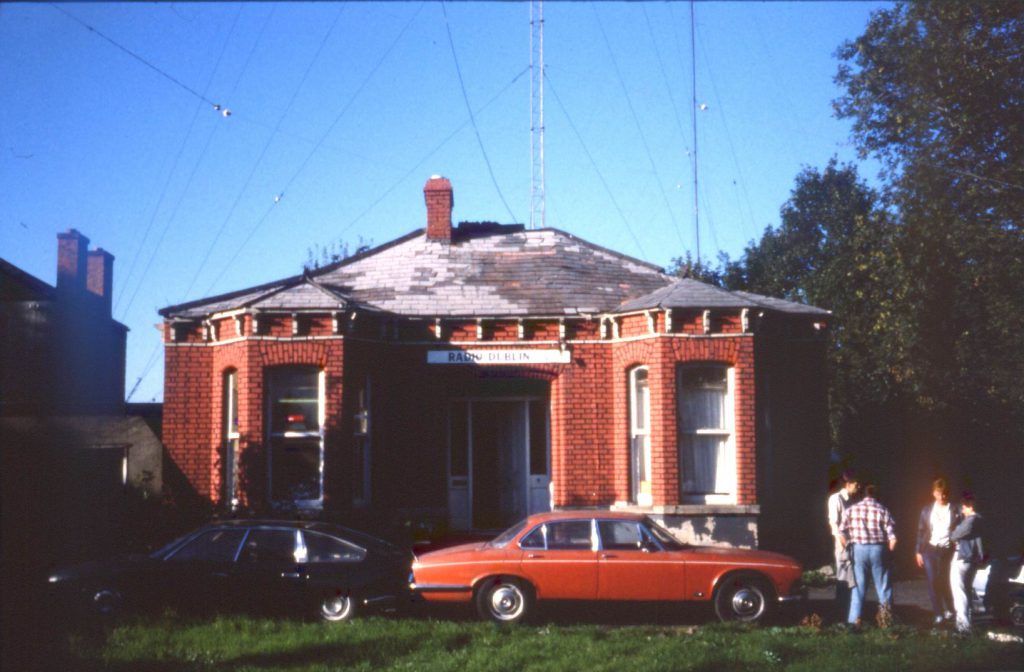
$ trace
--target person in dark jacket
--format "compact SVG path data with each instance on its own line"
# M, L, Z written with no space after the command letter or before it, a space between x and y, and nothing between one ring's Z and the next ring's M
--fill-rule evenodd
M981 516L976 513L974 495L965 492L960 504L963 515L963 519L950 534L950 539L955 545L955 552L952 560L950 573L951 587L956 614L956 627L959 632L966 634L970 632L971 618L971 590L977 569L985 562L985 554L982 539L982 530L983 524Z
M945 479L939 478L932 482L932 495L934 501L923 508L919 517L915 555L917 565L925 570L935 625L952 619L954 615L954 607L951 590L950 571L954 548L949 535L962 518L959 507L950 502L948 485Z

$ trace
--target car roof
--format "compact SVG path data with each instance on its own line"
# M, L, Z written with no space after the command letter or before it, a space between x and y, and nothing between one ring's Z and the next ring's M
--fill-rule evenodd
M531 525L544 522L550 522L564 520L577 520L583 518L591 518L640 521L645 518L645 514L637 512L621 511L614 511L594 509L590 510L574 510L540 513L529 516L528 520Z
M211 521L206 527L272 527L315 531L333 535L364 546L371 546L381 549L396 551L401 550L394 544L387 540L365 532L339 524L313 520L289 520L257 518L250 519L240 518L235 519Z

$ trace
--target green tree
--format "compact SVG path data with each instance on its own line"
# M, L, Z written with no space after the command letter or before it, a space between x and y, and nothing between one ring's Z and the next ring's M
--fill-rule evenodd
M913 280L908 289L906 308L917 320L908 344L914 365L907 373L917 402L925 409L941 411L957 406L998 406L1021 417L1024 400L1024 228L1024 2L926 2L901 4L874 13L863 35L841 46L837 54L842 63L835 81L846 90L834 105L839 117L852 119L854 136L862 156L873 155L883 162L888 183L887 200L900 215L899 253Z
M1024 99L1024 2L907 2L874 12L862 36L843 44L836 53L841 62L835 81L846 91L835 103L836 115L853 121L853 136L862 156L873 156L882 161L886 208L896 216L891 247L904 275L895 304L906 327L899 330L903 354L896 369L902 396L899 404L889 406L902 437L892 442L893 456L885 463L917 483L944 469L962 484L984 489L991 515L1021 536L1020 484L1011 474L1019 473L1024 435Z
M831 161L823 171L807 167L799 174L789 200L782 207L779 227L766 229L760 241L750 243L739 260L725 263L722 273L725 286L808 303L833 310L828 354L832 376L830 387L830 420L834 441L841 445L847 442L845 430L863 409L889 402L898 395L901 370L905 356L902 345L907 327L898 306L904 281L899 258L893 252L893 228L889 213L879 206L879 196L860 179L854 166Z

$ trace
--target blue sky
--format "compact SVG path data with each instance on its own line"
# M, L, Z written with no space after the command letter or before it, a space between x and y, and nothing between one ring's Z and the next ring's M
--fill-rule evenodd
M431 174L444 174L454 184L456 220L528 221L530 206L529 4L522 3L314 3L0 4L0 256L49 283L55 283L56 233L74 227L114 255L114 316L129 326L127 390L139 383L132 401L161 400L163 375L156 311L162 307L299 273L311 247L339 241L383 243L425 225L422 185ZM860 34L877 3L696 3L697 110L691 103L690 10L688 3L545 3L547 225L661 265L695 247L691 124L697 113L701 256L712 259L722 250L734 258L777 217L802 166L823 167L831 156L854 161L848 125L833 118L835 48ZM148 63L143 63L81 24L87 24ZM233 112L226 118L209 104L218 102ZM871 179L878 168L868 163L860 172ZM474 111L479 142L465 100Z

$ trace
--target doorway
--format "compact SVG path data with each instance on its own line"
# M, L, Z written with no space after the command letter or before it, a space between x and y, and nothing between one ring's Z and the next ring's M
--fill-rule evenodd
M449 521L452 528L462 530L487 530L504 528L533 513L550 510L550 443L547 399L534 397L489 397L452 400L449 407L448 489Z

